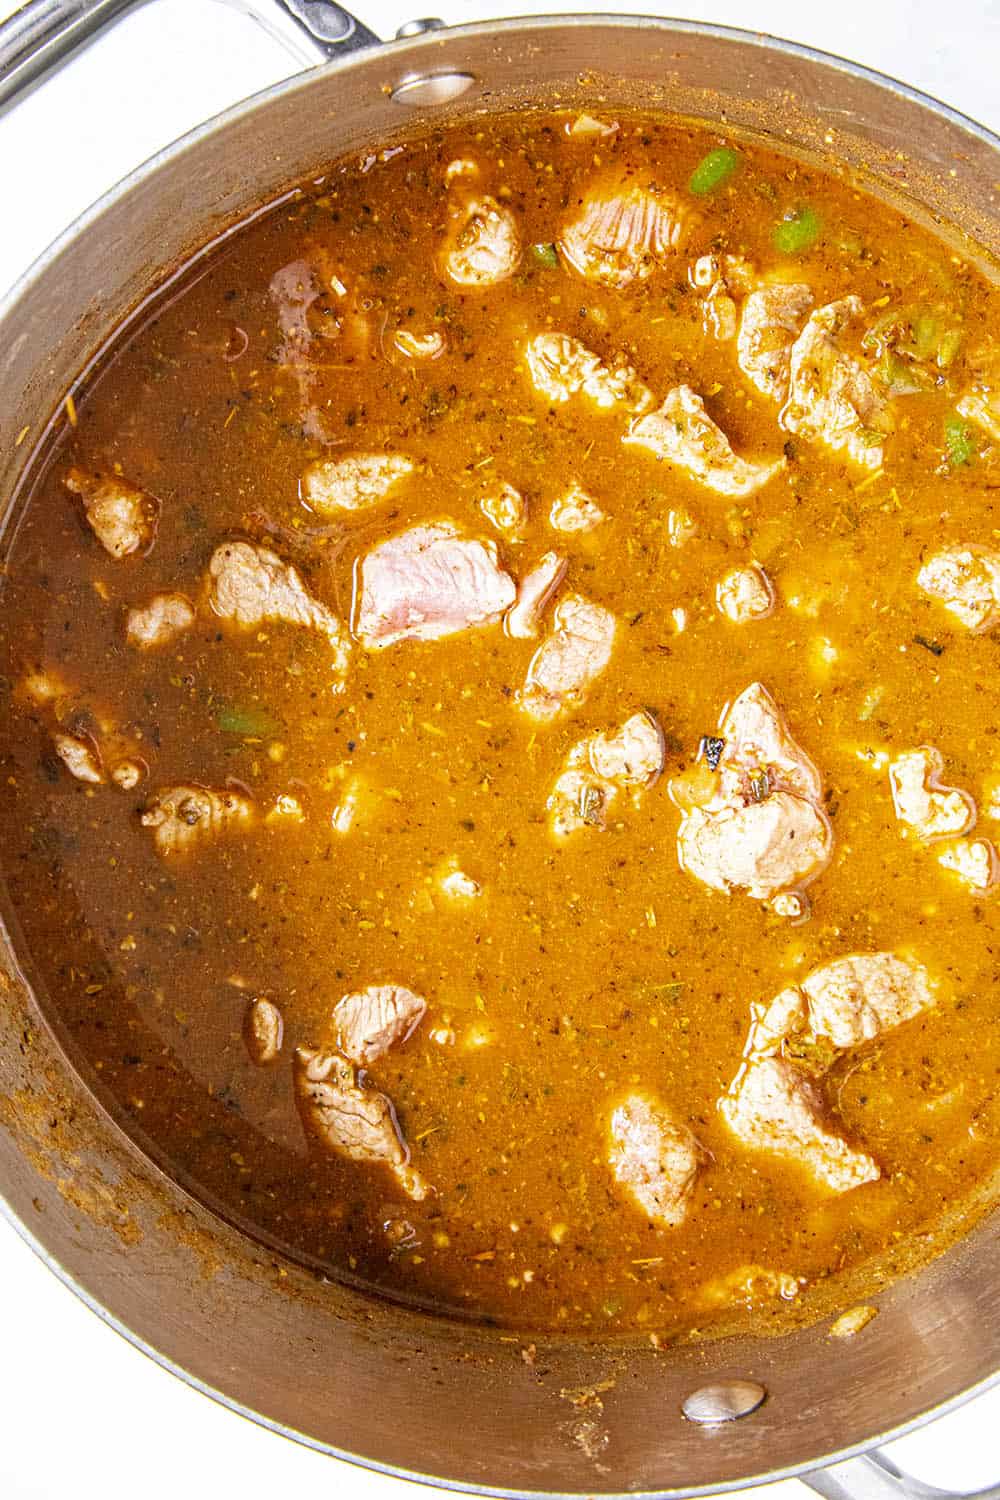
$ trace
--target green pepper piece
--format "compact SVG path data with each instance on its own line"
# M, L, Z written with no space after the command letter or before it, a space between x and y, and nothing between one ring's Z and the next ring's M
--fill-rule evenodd
M819 236L821 225L820 218L811 207L804 207L788 213L775 225L772 238L775 247L780 253L792 255L803 253L814 244Z
M705 155L696 166L689 180L689 190L693 195L702 196L712 192L734 175L740 163L739 153L729 147L720 147Z
M539 243L531 245L530 250L535 262L546 269L555 269L558 265L558 256L554 243Z
M946 417L944 425L945 445L948 462L953 468L967 464L975 457L976 447L966 424L956 413Z

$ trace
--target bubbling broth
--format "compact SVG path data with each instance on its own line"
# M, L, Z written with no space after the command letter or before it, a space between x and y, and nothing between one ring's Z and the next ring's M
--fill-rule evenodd
M273 1247L398 1299L519 1328L664 1335L783 1327L844 1308L944 1247L993 1204L998 1158L997 821L1000 817L1000 417L997 288L959 254L836 174L662 117L511 114L340 163L236 234L120 339L43 446L2 579L0 818L7 900L71 1055L149 1149L190 1189Z

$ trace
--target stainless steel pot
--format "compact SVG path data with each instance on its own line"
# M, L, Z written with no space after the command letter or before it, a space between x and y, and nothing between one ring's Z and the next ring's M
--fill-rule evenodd
M803 1473L826 1496L927 1494L870 1449L991 1383L1000 1373L1000 1242L989 1222L926 1271L879 1297L880 1315L857 1339L831 1345L822 1326L774 1340L696 1344L675 1348L537 1339L533 1363L494 1330L430 1319L323 1280L249 1242L161 1174L72 1070L33 993L30 961L7 909L0 962L0 1183L13 1223L59 1276L134 1344L223 1403L318 1448L393 1472L489 1493L697 1494ZM15 436L55 411L99 347L160 277L255 206L332 159L405 131L436 113L453 116L585 98L663 108L774 140L785 150L834 153L867 173L871 186L985 251L997 252L998 140L971 121L893 81L801 47L722 28L643 18L543 18L420 32L384 46L328 0L276 0L269 23L325 65L259 95L185 137L113 190L47 251L0 308L0 515L8 528L16 519L18 478L27 456ZM0 29L0 103L4 103L129 0L36 0ZM583 1406L566 1393L611 1381Z

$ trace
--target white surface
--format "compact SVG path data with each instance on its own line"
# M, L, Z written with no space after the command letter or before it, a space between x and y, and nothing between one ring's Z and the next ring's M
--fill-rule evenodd
M328 1492L347 1500L419 1500L417 1488L341 1465L269 1433L218 1407L142 1357L101 1323L49 1274L7 1226L0 1223L0 1284L4 1289L0 1342L0 1500L132 1500L170 1500L189 1492L198 1500L224 1493L248 1500ZM295 71L271 41L245 18L202 0L161 0L127 20L0 123L4 220L0 237L0 289L6 289L65 224L118 178L175 136L242 96ZM838 0L834 3L769 0L707 4L678 0L668 8L692 18L752 27L835 51L905 79L991 125L1000 126L996 66L1000 51L1000 0ZM893 1456L931 1482L963 1489L1000 1479L1000 1389L898 1445ZM583 5L487 2L441 5L441 14L451 22L543 9L569 11ZM386 37L419 9L416 5L358 0L366 23ZM744 1494L796 1500L808 1493L795 1481ZM652 10L655 0L623 5L606 0L601 10ZM13 7L0 0L0 16Z

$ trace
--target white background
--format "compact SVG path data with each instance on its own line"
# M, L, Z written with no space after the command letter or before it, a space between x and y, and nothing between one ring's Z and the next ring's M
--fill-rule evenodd
M9 1228L0 1221L0 1414L0 1500L133 1500L171 1500L188 1491L199 1500L219 1492L249 1500L331 1492L344 1500L420 1500L414 1486L340 1464L286 1441L224 1410L165 1373L106 1328L43 1268ZM132 16L0 122L0 293L11 284L58 231L118 178L177 135L238 99L296 70L252 21L208 0L159 0ZM687 17L752 27L840 53L909 81L1000 129L1000 0L761 0L708 4L677 0L675 9ZM895 1448L896 1460L943 1487L971 1487L1000 1479L1000 1393L999 1388ZM384 38L413 16L417 5L357 0L362 19ZM438 12L448 21L483 19L533 8L487 1L476 4L444 3ZM779 1500L804 1500L806 1490L793 1481L747 1494ZM656 0L605 1L601 10L651 9ZM584 8L538 0L537 11Z

